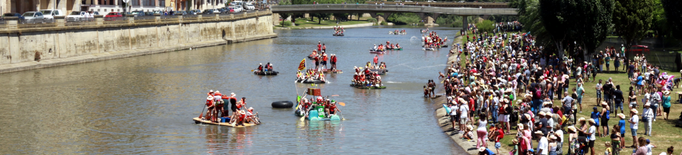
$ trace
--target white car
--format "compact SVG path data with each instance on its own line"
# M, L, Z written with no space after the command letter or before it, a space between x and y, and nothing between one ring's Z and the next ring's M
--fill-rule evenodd
M238 13L244 11L242 7L243 6L238 5L234 5L236 6L231 6L227 7L231 9L232 11L233 9L233 13Z
M247 10L255 10L255 6L251 3L245 3L244 8Z
M45 19L45 21L50 22L54 22L54 16L61 16L65 15L61 10L55 9L43 9L45 10L40 10L40 11L43 15Z
M89 20L90 17L87 12L83 11L72 11L71 14L70 14L66 17L66 21L69 22L74 22L85 21Z
M39 23L45 23L45 20L43 14L41 12L29 11L30 12L26 12L23 14L22 15L24 18L24 23L34 23L32 24Z

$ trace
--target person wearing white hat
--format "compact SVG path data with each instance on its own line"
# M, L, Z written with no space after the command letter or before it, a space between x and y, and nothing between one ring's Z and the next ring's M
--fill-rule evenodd
M645 135L647 135L651 136L651 132L652 120L653 119L655 114L654 114L653 110L654 111L651 107L651 103L646 103L644 106L642 116L642 120L640 121L644 122L645 126Z
M639 146L637 140L637 133L639 120L638 113L637 109L631 109L630 114L631 112L631 117L628 121L630 124L630 128L632 133L633 141L633 145L631 146Z
M207 107L206 117L203 118L210 120L213 120L212 116L214 107L214 97L212 96L207 96L206 101L206 109ZM212 94L212 89L211 92Z
M548 155L549 153L549 142L547 138L548 137L542 136L544 135L543 132L540 131L536 131L535 134L536 135L540 137L538 140L538 144L536 148L536 152L537 152L541 155Z

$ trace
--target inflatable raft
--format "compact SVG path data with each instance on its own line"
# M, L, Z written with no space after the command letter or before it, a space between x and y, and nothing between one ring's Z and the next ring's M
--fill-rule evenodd
M290 101L274 101L276 102L272 102L271 105L274 108L292 108L294 105L294 103Z
M375 50L371 49L370 48L369 53L374 54L382 54L386 52L385 50L381 51L383 50Z
M309 113L309 117L305 118L311 121L339 121L341 120L339 116L337 115L332 115L328 117L324 117L324 115L319 115L318 111L316 110L310 110Z
M276 75L280 72L274 71L264 71L262 72L258 71L254 71L254 74L259 75Z
M386 69L370 69L370 72L378 72L376 73L380 75L384 75L389 71Z
M217 125L221 126L236 127L248 127L257 125L258 124L250 123L246 123L242 126L236 126L236 124L232 123L226 123L218 122L218 123L207 120L200 119L199 117L197 117L193 118L193 119L196 124L202 123L203 124Z
M344 34L342 33L338 34L334 33L333 36L344 36Z

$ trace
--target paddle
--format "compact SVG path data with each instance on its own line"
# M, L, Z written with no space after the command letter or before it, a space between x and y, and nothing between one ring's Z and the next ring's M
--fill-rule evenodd
M203 112L206 108L206 104L202 109L202 111L199 116L199 119L201 119L203 115Z
M338 103L342 106L345 106L345 103L344 102L340 102Z

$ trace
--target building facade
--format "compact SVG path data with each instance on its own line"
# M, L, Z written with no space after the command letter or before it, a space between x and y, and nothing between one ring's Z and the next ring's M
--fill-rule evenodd
M139 11L143 11L147 12L152 11L167 11L199 9L200 10L223 8L228 0L4 0L0 0L0 13L11 13L9 12L23 13L29 11L38 11L44 9L59 9L67 13L74 11L96 11L103 15L110 12ZM124 1L128 1L127 5Z

